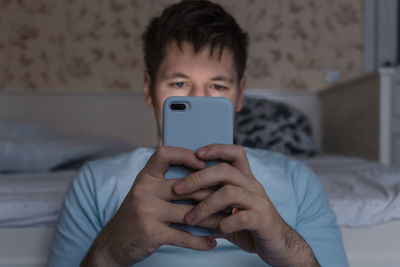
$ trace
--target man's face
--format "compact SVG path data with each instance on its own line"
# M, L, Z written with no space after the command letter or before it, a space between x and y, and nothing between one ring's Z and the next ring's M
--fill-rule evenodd
M176 44L172 44L167 47L165 56L156 75L156 80L152 81L148 73L145 71L145 76L144 91L147 105L153 108L155 113L158 129L158 137L161 138L162 122L162 115L163 104L166 99L171 96L200 96L225 97L231 100L234 106L234 111L238 111L242 108L243 93L246 81L244 76L239 82L233 59L233 56L230 50L224 49L220 57L219 49L214 49L214 53L210 56L210 48L206 47L196 53L192 45L188 43L183 43L180 50Z

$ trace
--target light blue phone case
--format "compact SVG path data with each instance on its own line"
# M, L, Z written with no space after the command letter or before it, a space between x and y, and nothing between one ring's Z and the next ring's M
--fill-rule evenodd
M233 105L229 99L220 97L184 97L174 96L169 98L164 102L163 111L163 146L170 146L183 147L195 151L204 146L215 143L222 144L233 144ZM173 224L173 228L184 230L198 236L206 236L215 235L215 232L204 228L177 224ZM193 172L191 169L180 166L171 166L164 177L169 178L181 178L186 176ZM214 161L207 162L207 167L211 166L219 162ZM193 202L187 201L180 201L177 203L188 204ZM178 110L172 108L179 106ZM180 110L183 106L185 110Z

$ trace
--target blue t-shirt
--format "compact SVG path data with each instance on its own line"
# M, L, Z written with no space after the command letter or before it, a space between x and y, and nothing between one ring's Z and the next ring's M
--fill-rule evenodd
M49 266L60 267L79 266L95 238L116 212L130 189L137 175L145 165L150 157L154 152L154 148L141 148L129 153L87 163L80 171L72 183L65 198L54 239L49 260ZM319 181L311 170L303 164L280 154L264 150L246 148L248 158L252 172L258 181L263 184L265 191L284 220L302 236L312 249L321 266L348 266L342 242L340 230L336 223L336 218L330 206L323 189ZM134 266L173 266L178 267L215 266L226 267L245 266L269 266L256 254L247 253L225 239L217 239L218 246L210 251L199 251L166 245L162 246L149 257L138 263Z

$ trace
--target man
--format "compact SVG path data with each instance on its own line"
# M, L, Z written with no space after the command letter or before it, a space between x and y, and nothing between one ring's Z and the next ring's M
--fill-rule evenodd
M278 154L260 150L244 149L239 146L214 144L200 149L194 153L188 150L172 147L142 148L128 154L88 163L80 172L73 182L65 199L50 257L50 266L111 266L265 266L347 266L339 229L320 183L309 169L300 163ZM237 111L241 109L246 80L244 73L246 59L247 35L242 31L233 18L218 5L205 1L183 1L166 9L161 16L152 20L143 37L146 66L144 91L147 104L154 109L157 121L159 138L162 130L162 104L167 97L175 95L196 96L220 96L229 98ZM169 223L182 223L210 228L218 231L218 245L215 237L199 237L170 227ZM182 164L196 171L182 179L165 179L164 175L169 166ZM199 203L195 206L175 204L171 200L192 199ZM204 161L219 159L226 162L207 168ZM223 184L217 191L207 189L216 184ZM232 210L231 214L224 215L216 212Z

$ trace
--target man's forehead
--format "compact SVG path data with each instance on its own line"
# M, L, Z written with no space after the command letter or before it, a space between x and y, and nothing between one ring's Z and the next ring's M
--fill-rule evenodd
M175 43L168 45L166 48L166 52L161 63L159 71L160 71L163 77L159 78L165 78L165 76L182 76L192 69L199 68L203 65L210 69L203 69L203 71L216 71L219 73L214 73L213 76L218 76L225 77L229 80L232 80L237 76L234 67L234 63L232 54L229 49L224 49L221 55L219 49L215 50L211 55L210 50L210 46L206 46L196 52L192 44L185 42L187 43L182 43L180 47ZM192 65L192 61L195 65Z
M221 60L224 58L229 58L229 60L233 61L233 55L232 51L228 47L224 47L218 46L213 47L209 44L203 45L205 46L200 47L196 50L195 46L192 43L185 41L179 43L175 41L171 41L166 45L165 50L165 57L172 54L183 54L187 53L197 55L207 54L208 53L210 58L214 60Z

